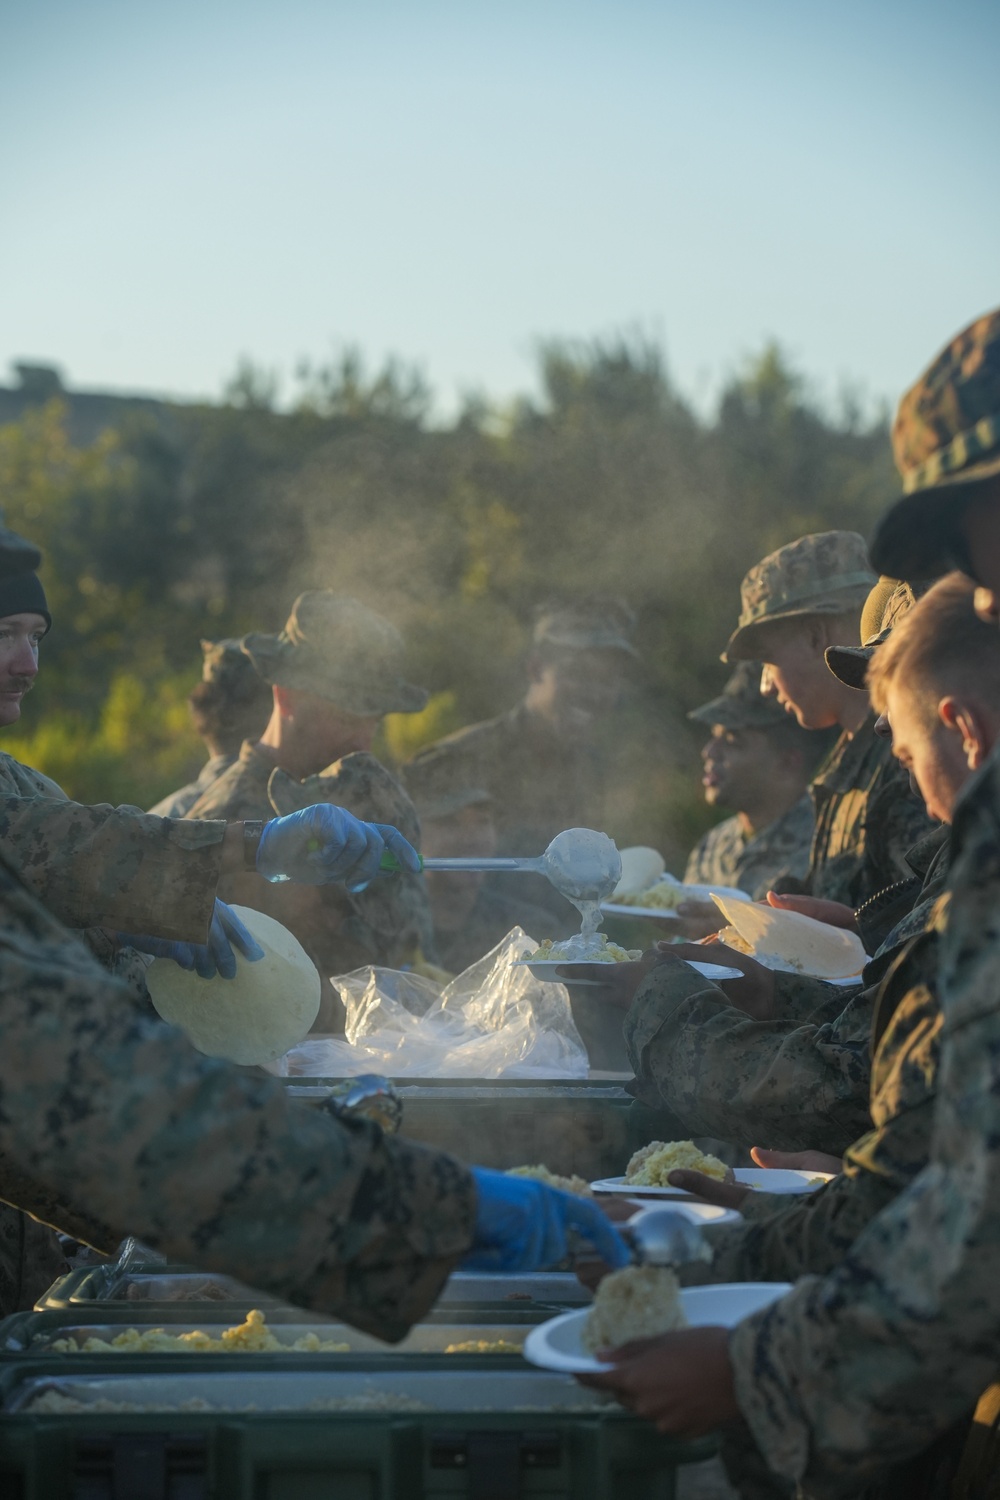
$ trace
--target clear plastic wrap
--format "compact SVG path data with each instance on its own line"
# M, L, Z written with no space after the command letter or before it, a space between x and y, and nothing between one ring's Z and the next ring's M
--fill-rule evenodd
M369 967L332 979L347 1009L346 1037L309 1037L270 1069L289 1077L337 1077L376 1072L392 1077L587 1078L588 1056L573 1019L566 987L538 981L516 962L538 945L519 928L514 929L489 953L445 986L416 973Z

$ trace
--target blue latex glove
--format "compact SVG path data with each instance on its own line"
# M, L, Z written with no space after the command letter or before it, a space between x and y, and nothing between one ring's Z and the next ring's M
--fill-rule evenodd
M298 883L314 885L340 881L356 892L370 883L378 873L383 854L390 849L404 869L418 874L421 868L418 855L399 831L390 826L360 821L344 809L330 803L320 803L266 823L257 851L257 870L269 880L290 879Z
M537 1181L480 1168L472 1168L478 1198L474 1245L462 1261L468 1269L493 1272L529 1272L548 1268L561 1262L572 1249L567 1235L572 1231L589 1242L599 1257L616 1270L630 1263L630 1257L622 1238L598 1206L590 1200L550 1188Z
M232 910L220 900L216 900L207 946L146 936L118 933L120 940L146 954L173 959L181 967L187 970L195 969L201 978L211 979L216 973L227 979L235 978L237 966L234 949L250 962L264 958L264 951Z

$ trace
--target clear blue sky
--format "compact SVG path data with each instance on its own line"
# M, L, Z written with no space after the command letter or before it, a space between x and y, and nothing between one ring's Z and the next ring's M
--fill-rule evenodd
M590 337L637 325L663 339L675 380L703 405L739 362L773 335L827 394L846 378L892 400L954 330L1000 300L1000 7L995 0L837 0L564 0L352 0L4 0L0 54L0 361L25 358L61 362L73 384L214 396L242 353L289 374L302 354L321 359L336 345L356 341L374 363L391 352L421 364L448 410L465 387L501 398L531 385L538 336Z

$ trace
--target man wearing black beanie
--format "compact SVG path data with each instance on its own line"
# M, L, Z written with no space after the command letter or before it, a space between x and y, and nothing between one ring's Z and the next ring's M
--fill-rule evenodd
M19 720L23 696L32 688L38 669L38 645L52 624L43 585L33 568L17 572L4 572L0 577L0 727L9 725Z

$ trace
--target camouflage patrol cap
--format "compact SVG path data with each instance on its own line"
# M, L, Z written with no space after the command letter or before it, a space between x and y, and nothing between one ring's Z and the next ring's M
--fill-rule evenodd
M762 696L760 690L762 664L758 661L740 660L726 683L721 695L688 713L689 719L712 726L718 725L728 729L756 728L765 729L789 725L789 716L774 698Z
M894 457L902 478L903 496L882 516L871 545L873 558L882 571L905 577L935 576L965 562L965 544L959 527L965 504L1000 474L1000 312L1000 308L974 321L947 345L900 401L892 431Z
M876 650L888 637L895 625L913 606L930 585L927 581L912 584L883 576L872 591L862 613L861 628L861 646L853 648L837 646L826 648L825 659L828 667L838 679L850 687L864 690L869 663Z
M560 605L544 606L539 613L533 632L534 644L581 650L618 650L636 658L638 653L630 640L636 624L635 615L624 601L613 598L591 597Z
M284 628L279 635L248 634L240 644L260 676L270 683L309 692L332 701L345 712L364 717L421 711L428 701L427 691L403 679L404 641L394 625L352 597L326 590L305 592L297 598Z
M807 535L767 556L746 573L741 585L741 615L721 659L725 661L756 658L755 641L761 627L774 621L811 615L832 615L848 613L862 604L877 579L871 568L864 540L857 532L832 531Z

